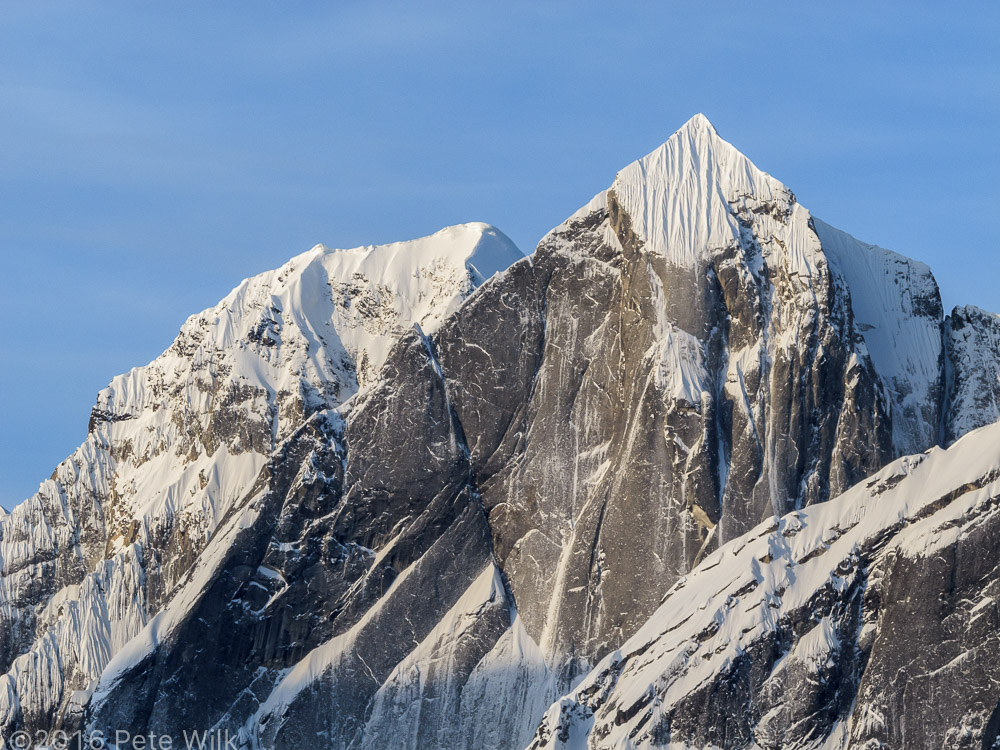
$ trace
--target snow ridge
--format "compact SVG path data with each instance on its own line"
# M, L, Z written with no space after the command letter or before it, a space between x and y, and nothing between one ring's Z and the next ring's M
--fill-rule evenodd
M688 266L698 259L705 259L713 250L727 246L740 237L740 225L730 208L730 202L741 197L751 197L760 203L791 202L791 192L777 180L757 168L750 160L722 138L704 115L698 114L693 117L663 144L651 153L627 166L619 172L611 188L625 212L631 217L633 231L645 240L645 249L666 259L671 265Z

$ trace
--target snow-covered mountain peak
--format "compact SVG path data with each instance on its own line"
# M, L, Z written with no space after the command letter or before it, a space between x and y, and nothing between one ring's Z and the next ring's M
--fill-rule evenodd
M758 168L735 146L721 136L716 128L704 114L698 113L693 116L672 134L665 142L648 154L638 159L625 170L636 164L649 163L651 159L660 153L667 153L669 159L680 162L686 159L693 160L691 166L697 163L739 161L740 168L746 168L755 173L755 178L763 177L781 185L778 181Z
M778 348L793 353L811 334L812 314L833 311L825 325L857 327L844 339L863 361L870 358L882 382L881 394L892 413L892 440L896 454L922 451L938 440L941 419L940 332L942 313L937 285L927 265L860 241L815 219L786 186L762 170L719 134L704 115L696 115L659 147L621 170L608 190L598 195L549 236L564 235L572 242L578 223L605 215L604 242L630 252L641 251L657 273L652 286L661 289L667 314L660 330L678 327L695 336L715 324L691 313L696 306L690 290L703 285L708 294L720 283L728 314L743 310L751 340L757 340L759 322L772 317L774 330L758 340L772 358ZM681 391L693 402L708 381L696 384L688 377ZM755 345L734 353L734 360L764 351ZM743 334L729 334L730 343L743 340ZM911 291L900 295L901 285Z
M334 301L333 324L356 366L359 385L373 380L392 346L405 329L416 322L429 334L481 283L524 256L507 236L491 225L476 222L447 227L427 237L375 246L364 246L346 250L327 250L317 257L330 281Z
M1000 547L998 426L936 449L1000 415L1000 317L965 307L943 319L938 289L927 266L861 242L811 217L784 185L760 170L697 114L659 148L620 171L609 188L542 240L529 262L500 231L485 223L460 224L415 240L342 249L320 245L241 283L217 305L191 317L163 356L114 380L99 396L85 442L30 499L0 518L0 734L51 729L173 735L182 727L210 727L239 734L242 750L286 750L321 740L328 748L524 749L545 714L534 748L754 747L805 750L838 733L857 704L856 747L994 747L998 732L994 666L1000 659L1000 569L985 551ZM926 663L916 695L957 695L939 703L964 712L970 684L986 688L966 715L944 721L974 744L942 739L922 744L875 736L899 724L894 688ZM926 736L919 705L905 737Z
M416 267L440 264L477 269L478 275L485 279L503 270L524 255L505 234L492 225L482 222L472 222L447 227L421 238L378 245L368 245L347 249L331 249L319 243L309 252L320 255L354 256L366 271L374 271L383 277L396 271L404 274Z
M704 113L695 113L684 125L679 128L677 132L682 132L688 130L706 130L717 136L719 136L714 126Z
M408 241L340 250L318 245L275 269L242 281L221 303L186 320L172 346L152 363L119 376L99 394L90 429L103 431L110 440L127 439L144 461L171 452L167 446L182 443L189 454L202 453L209 464L221 442L233 456L248 453L264 455L312 410L337 406L376 378L394 342L415 323L430 332L488 277L523 256L500 231L484 223L449 227L429 236ZM230 412L231 430L221 430L213 421ZM153 492L138 493L148 505Z
M659 147L621 170L611 188L617 201L630 218L632 231L644 242L646 248L677 265L687 265L714 249L731 245L740 235L739 211L780 216L790 211L795 202L791 191L776 179L760 170L736 148L722 138L704 115L696 115Z

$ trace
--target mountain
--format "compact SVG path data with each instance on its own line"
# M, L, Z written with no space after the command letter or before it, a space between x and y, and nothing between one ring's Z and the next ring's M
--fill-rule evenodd
M609 187L545 237L527 259L498 231L481 223L454 227L415 242L346 251L314 250L243 284L215 308L189 320L170 349L150 365L118 378L97 399L87 440L30 499L0 521L0 732L60 728L179 736L183 729L228 729L244 747L421 748L628 747L749 747L867 746L899 739L886 728L923 726L902 676L913 671L898 647L879 661L872 645L904 633L914 648L940 646L947 612L978 592L980 568L950 570L956 589L942 588L937 563L892 567L904 520L925 510L959 529L972 483L985 487L995 458L989 428L960 437L999 418L1000 318L968 307L944 316L936 282L927 266L854 239L811 216L787 187L757 168L698 115L653 152L621 170ZM947 695L940 725L906 730L906 747L930 747L947 730L962 725L975 743L996 723L979 704L957 725L958 700ZM884 588L912 580L939 603L933 615L893 605ZM940 673L982 687L982 707L991 701L979 655ZM968 553L988 567L993 547L977 537ZM767 593L778 598L725 620ZM914 634L882 617L914 621Z

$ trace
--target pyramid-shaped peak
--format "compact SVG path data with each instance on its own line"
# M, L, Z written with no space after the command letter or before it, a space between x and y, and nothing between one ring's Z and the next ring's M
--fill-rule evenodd
M667 141L661 145L660 149L669 147L671 143L682 142L690 144L690 151L702 153L709 151L731 151L741 156L740 152L731 144L720 136L717 130L711 122L704 114L698 113L692 117L673 133Z
M726 193L739 189L755 194L759 188L766 194L788 191L784 185L760 169L733 145L721 137L715 127L704 114L698 113L693 116L656 149L621 170L615 184L625 181L668 181L672 189L677 189L684 183L695 180L705 188L712 187Z
M693 116L677 131L678 133L687 132L699 132L704 131L716 136L718 136L718 132L708 118L702 113L698 113Z
M758 168L736 148L721 138L709 120L701 113L692 117L661 146L621 170L611 187L621 208L630 216L633 229L651 251L668 256L678 263L685 263L715 247L729 243L738 229L731 210L731 201L750 197L763 203L794 203L794 196L783 184Z
M698 113L693 116L676 131L659 147L638 162L650 161L663 152L670 152L674 161L686 160L702 163L711 155L717 160L740 162L742 166L748 165L754 172L761 172L737 148L720 136L716 128L704 114Z

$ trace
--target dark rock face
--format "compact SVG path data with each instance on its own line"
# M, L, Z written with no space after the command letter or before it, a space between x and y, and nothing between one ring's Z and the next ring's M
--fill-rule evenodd
M207 589L197 590L204 574L197 565L177 597L198 597L160 646L115 681L90 722L94 727L171 734L181 726L212 726L220 722L237 731L274 687L278 671L291 667L330 638L346 640L337 664L323 680L297 697L286 711L309 720L268 734L269 745L296 747L305 734L321 732L344 747L361 735L370 699L416 642L421 642L483 570L492 570L490 535L478 495L470 481L464 439L451 411L430 340L415 331L400 342L386 366L387 380L353 408L342 427L336 414L319 414L284 444L245 501L234 509L201 559L214 561ZM508 611L498 604L467 638L473 667L509 625ZM191 701L189 685L214 685L204 700ZM316 701L337 707L337 713L317 710ZM400 451L410 441L421 449L408 454Z
M858 702L851 716L851 747L962 748L975 749L996 747L998 737L997 708L1000 703L1000 686L997 672L1000 657L1000 557L984 552L1000 550L1000 519L994 511L999 498L993 498L991 511L963 519L964 532L952 544L928 554L902 554L886 557L874 574L878 579L870 596L880 607L867 615L876 634L870 647L868 663L858 689Z
M259 649L270 662L279 663L290 631L305 636L311 629L309 620L322 617L322 612L303 611L301 619L283 626L282 620L253 615L264 609L274 580L271 572L279 569L263 566L275 556L268 546L279 516L293 529L296 523L288 517L298 515L329 493L336 493L343 476L335 434L326 434L322 420L313 420L290 438L262 473L250 495L232 511L177 596L185 596L190 588L205 585L171 648L161 646L129 666L114 684L109 698L91 718L91 725L102 730L150 731L162 732L163 728L212 726L241 691L257 678L251 655ZM194 702L187 686L194 684L213 685L203 698ZM314 554L317 577L323 573L321 555ZM256 521L250 528L241 528L243 517ZM349 571L352 567L349 554L344 556L343 567ZM296 593L308 604L299 586ZM282 515L284 505L291 510Z
M498 560L506 573L526 627L545 652L592 663L637 629L657 606L664 590L715 544L744 532L765 517L827 499L884 464L891 455L891 430L871 363L854 356L848 293L823 266L807 284L791 279L779 284L758 267L764 260L753 236L710 257L702 269L680 272L646 253L629 229L630 221L610 195L608 207L562 226L542 242L532 259L481 290L435 338L456 411L472 447L472 463L489 517ZM784 316L807 321L796 334L809 345L768 355L761 339L780 335L777 307ZM684 377L661 360L664 328L690 363L697 391L669 379ZM761 350L755 359L733 362L747 347Z

